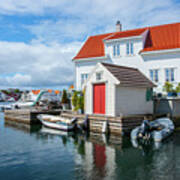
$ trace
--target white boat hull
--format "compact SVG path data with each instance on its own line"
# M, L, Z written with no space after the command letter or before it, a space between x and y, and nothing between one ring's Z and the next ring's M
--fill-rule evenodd
M57 116L45 115L38 115L38 119L40 120L43 125L49 128L56 129L64 131L72 131L75 127L75 123L67 123L60 121L60 120ZM44 119L48 118L46 117L53 118L54 116L54 120L57 120L53 122L52 122Z

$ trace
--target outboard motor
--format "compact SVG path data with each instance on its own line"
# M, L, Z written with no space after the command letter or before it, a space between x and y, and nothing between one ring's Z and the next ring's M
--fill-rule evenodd
M138 138L150 138L150 135L151 127L148 120L144 120L142 124L138 133Z
M88 115L86 115L85 118L83 125L83 129L86 130L90 129L89 128L89 122Z

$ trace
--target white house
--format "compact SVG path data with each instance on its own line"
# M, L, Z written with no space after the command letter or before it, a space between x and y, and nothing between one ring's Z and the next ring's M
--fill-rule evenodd
M137 69L133 68L116 65L112 64L102 63L98 63L90 74L85 84L85 114L103 114L111 116L127 115L134 114L132 115L139 114L153 114L153 103L150 97L151 88L155 86L150 80Z
M143 28L130 30L122 31L120 22L117 22L116 27L116 32L105 34L98 35L89 37L83 46L73 60L75 64L75 75L76 73L75 85L77 90L81 90L84 82L92 70L98 62L103 62L115 64L125 66L138 68L141 71L157 85L156 92L162 92L162 88L165 82L168 81L172 82L176 86L180 81L180 23L169 24Z

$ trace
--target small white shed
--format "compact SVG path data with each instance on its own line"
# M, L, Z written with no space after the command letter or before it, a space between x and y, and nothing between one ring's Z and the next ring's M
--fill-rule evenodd
M152 88L156 86L151 81L137 69L112 64L102 63L98 63L89 76L84 86L85 88L85 114L102 114L112 116L126 115L145 114L153 114L153 103L150 97L151 97Z

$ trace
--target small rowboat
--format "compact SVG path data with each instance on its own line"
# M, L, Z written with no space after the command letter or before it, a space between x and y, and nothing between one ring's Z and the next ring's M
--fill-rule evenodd
M74 130L74 129L76 125L77 118L67 119L64 118L60 116L49 115L43 114L38 115L37 117L41 122L43 125L49 128L56 129L64 131L70 131Z
M164 117L165 118L160 118L150 122L148 120L144 120L142 124L131 131L131 138L132 140L145 139L151 139L155 141L153 142L160 142L171 135L173 133L174 129L174 125L172 121L168 118Z

